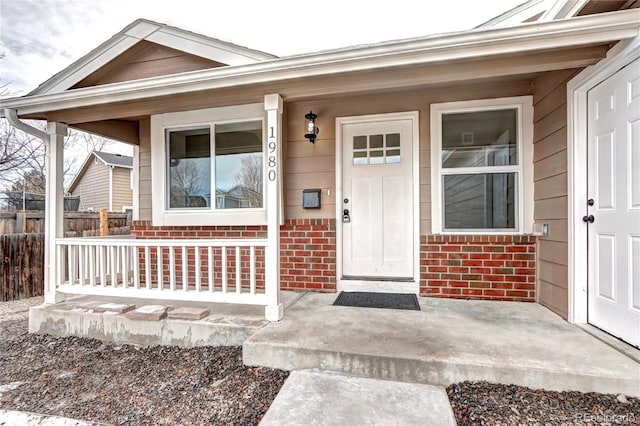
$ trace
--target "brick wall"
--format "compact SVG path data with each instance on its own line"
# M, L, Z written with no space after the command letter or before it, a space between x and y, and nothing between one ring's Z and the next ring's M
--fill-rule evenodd
M427 296L472 299L482 299L524 301L535 301L535 274L536 268L535 237L525 236L489 236L467 235L433 236L421 236L421 251L420 255L421 273L420 294Z
M281 228L281 289L336 292L336 239L335 230L336 226L335 219L299 219L295 220L287 220Z
M336 291L335 269L336 261L335 219L298 219L296 220L286 220L280 231L281 243L281 289L288 290ZM239 239L248 238L267 238L267 226L152 226L151 221L133 221L130 233L138 238L153 239L193 239L204 238L208 239L221 238ZM256 252L256 279L258 288L264 288L264 251L259 248ZM233 280L235 267L234 258L230 255L228 261L228 280ZM244 266L248 266L248 249L243 249L241 257ZM181 261L180 254L176 252L176 268L180 268ZM215 269L214 282L219 282L219 268ZM242 282L248 281L248 276L243 272ZM215 249L215 258L220 259L218 253L221 249ZM203 266L202 275L206 279L206 267ZM203 251L200 256L207 256ZM220 266L216 260L216 267ZM203 258L202 265L206 263ZM243 267L243 271L249 269Z

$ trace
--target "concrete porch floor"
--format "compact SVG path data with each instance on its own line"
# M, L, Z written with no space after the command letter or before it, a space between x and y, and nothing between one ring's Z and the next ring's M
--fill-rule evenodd
M464 380L480 380L554 390L576 390L585 392L618 393L640 397L640 364L590 335L577 326L568 323L541 305L533 303L476 301L429 298L419 298L422 311L410 311L332 306L336 294L307 293L287 309L283 321L268 324L258 330L243 343L244 364L292 370L315 369L338 372L360 377L446 386Z
M587 333L579 327L568 323L547 309L535 303L503 302L418 298L422 311L411 311L331 306L337 294L281 292L286 316L278 324L264 321L264 307L257 306L86 296L70 297L63 303L30 308L29 332L98 338L102 340L143 345L177 345L185 347L208 345L243 345L244 364L292 370L316 369L347 374L359 377L444 386L464 380L481 380L555 390L571 390L617 393L640 397L640 364ZM199 320L169 319L146 321L130 319L121 314L95 312L82 306L97 302L134 304L138 307L152 305L208 308L211 314Z

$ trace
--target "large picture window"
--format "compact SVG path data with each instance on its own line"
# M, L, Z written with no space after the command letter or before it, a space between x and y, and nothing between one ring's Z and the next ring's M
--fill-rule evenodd
M525 213L524 201L530 197L531 144L530 131L525 131L525 127L531 127L531 110L529 97L496 100L461 102L432 105L432 133L435 139L432 163L434 217L432 219L434 233L457 233L519 233L524 231L529 215Z
M151 119L151 164L153 192L152 203L153 209L152 214L155 225L261 225L266 224L264 167L264 104L242 105L154 115Z
M262 120L226 123L214 123L209 126L174 130L166 129L167 172L168 209L230 209L263 208L263 189Z

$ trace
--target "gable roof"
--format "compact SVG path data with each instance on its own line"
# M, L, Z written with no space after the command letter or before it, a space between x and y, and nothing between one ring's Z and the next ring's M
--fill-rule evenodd
M71 192L79 182L81 177L86 171L93 157L98 160L108 167L118 167L130 169L133 169L133 157L94 150L87 156L79 170L74 177L69 186L67 191Z
M530 22L545 22L562 19L565 19L586 14L606 12L625 9L636 8L640 7L640 1L636 0L619 1L609 0L529 0L499 15L476 27L480 29L513 26Z
M435 35L298 55L241 65L229 66L74 89L57 93L33 95L0 100L0 117L7 115L6 110L14 110L20 118L46 118L47 113L128 102L139 102L156 98L247 86L309 78L343 75L382 70L397 70L408 67L431 66L459 61L472 61L478 58L492 58L513 56L526 57L530 62L511 66L511 73L533 72L537 70L549 70L549 64L535 62L534 53L556 52L554 70L590 66L596 58L601 59L609 44L623 40L636 38L640 33L640 8L543 22L532 22L505 28L482 28L463 32ZM489 68L468 70L463 66L454 74L421 73L419 77L421 85L456 81L488 75ZM356 85L359 90L371 87L381 88L384 80L377 80ZM322 93L312 87L310 92L297 91L297 97L304 93ZM583 49L581 57L571 50Z
M145 41L153 43L226 65L244 65L276 58L276 56L174 27L144 19L138 19L105 42L39 86L28 95L44 95L62 92L69 89L125 52L141 41Z
M133 168L133 157L127 156L121 154L117 154L98 151L93 151L92 154L100 160L106 165L109 166L129 168Z

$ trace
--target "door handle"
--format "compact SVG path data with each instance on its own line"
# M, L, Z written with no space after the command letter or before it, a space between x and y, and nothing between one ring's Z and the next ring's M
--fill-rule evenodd
M590 215L586 216L586 215L582 217L583 222L594 223L595 219L594 215Z
M343 223L350 223L350 214L348 209L344 209L343 212Z

